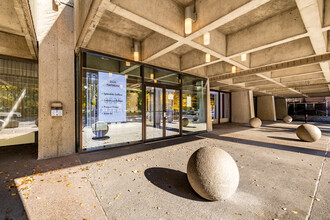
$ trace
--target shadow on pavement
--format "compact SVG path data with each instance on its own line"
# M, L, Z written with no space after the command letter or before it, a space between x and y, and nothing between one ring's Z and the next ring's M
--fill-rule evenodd
M161 189L162 189L172 194L188 199L198 201L202 201L206 202L208 201L204 199L199 196L191 187L187 178L187 174L180 171L171 169L158 167L153 167L155 168L150 168L146 170L145 171L145 177L153 184Z

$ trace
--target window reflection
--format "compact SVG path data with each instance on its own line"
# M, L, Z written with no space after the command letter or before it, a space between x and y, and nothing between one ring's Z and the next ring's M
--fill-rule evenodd
M140 67L131 63L116 60L92 54L86 54L85 60L85 64L83 68L83 86L82 109L83 124L82 133L82 140L83 150L89 150L138 142L142 140L142 95L140 73Z
M17 145L22 144L35 143L36 141L35 134L38 129L37 125L38 125L38 78L37 64L35 63L18 61L12 60L0 59L0 146Z

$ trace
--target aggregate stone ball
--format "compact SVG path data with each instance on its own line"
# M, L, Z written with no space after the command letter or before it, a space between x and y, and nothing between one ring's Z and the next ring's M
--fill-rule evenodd
M97 137L101 137L105 136L109 129L107 123L106 123L102 121L99 121L95 123L92 126L92 131Z
M227 199L232 196L235 192L238 186L239 180L239 172L235 161L228 153L221 149L217 147L203 147L193 153L188 162L187 168L187 172L188 180L193 189L202 197L208 200L214 201L217 200L223 200Z
M300 139L307 142L314 142L321 138L321 130L317 127L313 125L309 124L303 124L296 129L296 134L298 137Z
M285 123L291 123L293 119L292 118L292 117L288 115L284 117L283 120Z
M255 117L256 118L251 118L249 122L250 126L254 128L259 128L262 124L262 122L259 118Z
M193 121L197 121L198 120L198 116L194 116L193 119Z
M188 118L183 118L182 121L182 125L183 127L187 127L189 123L189 122Z

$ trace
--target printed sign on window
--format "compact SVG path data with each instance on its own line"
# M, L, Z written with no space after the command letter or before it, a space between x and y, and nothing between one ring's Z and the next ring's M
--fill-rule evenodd
M191 107L191 96L187 96L187 107Z
M125 75L122 75L104 72L98 72L98 120L109 123L116 122L126 122L126 79Z

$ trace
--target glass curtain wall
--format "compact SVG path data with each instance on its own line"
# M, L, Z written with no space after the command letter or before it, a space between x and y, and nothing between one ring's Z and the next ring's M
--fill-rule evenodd
M123 145L140 142L142 139L142 94L141 83L140 66L133 63L121 61L89 53L85 53L83 58L82 79L83 86L82 93L82 150L90 150L103 148L109 146L114 146Z
M220 123L225 123L230 121L230 95L231 94L227 93L220 92Z
M14 60L0 59L0 147L3 146L36 143L35 133L38 131L38 74L38 68L37 63L17 61Z
M183 134L187 134L200 131L206 131L206 103L207 99L206 98L206 80L198 77L192 76L184 75L182 79L182 128Z
M218 124L219 122L219 92L217 91L210 91L210 100L211 106L212 122L214 124Z
M127 62L120 59L88 52L83 52L80 60L81 62L80 77L77 85L80 85L77 90L80 97L78 103L78 118L80 122L77 125L79 146L82 151L99 149L136 143L154 139L202 131L206 131L206 80L195 76L181 75L175 72L139 64L131 62Z

